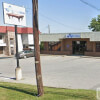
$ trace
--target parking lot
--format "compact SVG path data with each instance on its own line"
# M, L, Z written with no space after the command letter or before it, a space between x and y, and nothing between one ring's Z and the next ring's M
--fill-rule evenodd
M82 89L95 89L99 87L100 87L100 57L96 57L80 56L64 56L42 55L41 58L41 63L43 79L44 86L57 87L65 88ZM0 57L0 81L13 82L21 83L34 84L34 85L36 84L35 77L35 70L34 57L24 59L20 59L20 66L22 69L23 79L19 81L14 80L15 76L16 60L14 57L10 58L4 57Z

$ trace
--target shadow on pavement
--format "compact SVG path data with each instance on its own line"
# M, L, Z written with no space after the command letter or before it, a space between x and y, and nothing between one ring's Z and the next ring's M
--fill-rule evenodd
M0 57L0 59L6 59L11 58L13 57Z
M98 87L100 90L100 84L98 84L96 85L89 89L96 90Z
M96 57L90 56L80 56L80 58L91 58L96 59L100 59L100 57Z
M0 76L1 77L5 79L9 79L16 80L16 78L8 77L4 76Z
M82 58L91 58L96 59L100 59L100 57L96 56L91 56L79 55L67 55L69 56Z

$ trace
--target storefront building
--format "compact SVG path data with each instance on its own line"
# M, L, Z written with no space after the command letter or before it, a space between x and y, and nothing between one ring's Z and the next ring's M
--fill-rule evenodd
M79 55L94 56L100 56L100 32L86 32L82 33L68 33L52 34L40 34L40 40L43 46L43 49L41 49L41 53L46 54L60 54L64 55L62 54L67 55Z

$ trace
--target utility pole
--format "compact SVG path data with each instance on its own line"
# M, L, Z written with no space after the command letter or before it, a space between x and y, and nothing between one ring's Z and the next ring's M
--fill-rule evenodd
M50 35L50 25L48 25L48 32Z
M41 68L40 57L40 53L39 40L39 35L38 22L38 0L32 0L33 8L33 31L34 39L34 43L35 57L35 63L36 77L37 84L38 96L42 96L44 94L43 87L42 77Z

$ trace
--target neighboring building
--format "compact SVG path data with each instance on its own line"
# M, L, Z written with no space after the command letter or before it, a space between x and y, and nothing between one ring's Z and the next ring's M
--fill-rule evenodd
M0 36L0 54L6 53L5 52L4 48L5 50L6 48L5 49L6 45L5 35L1 33Z
M23 48L27 48L34 49L34 43L33 38L33 34L29 33L27 34L21 34L22 38Z
M7 56L14 55L16 53L16 49L15 38L15 28L14 27L6 26L0 26L0 54L9 55ZM29 48L30 46L30 45L34 45L32 41L33 37L33 30L34 29L30 28L25 27L27 28L22 28L18 27L17 29L18 35L18 51L21 51L25 48ZM33 48L32 46L30 47Z
M82 33L69 33L53 34L40 34L40 41L43 43L41 44L45 47L41 50L41 53L48 54L58 54L73 55L79 55L94 56L100 56L100 32L84 32Z

